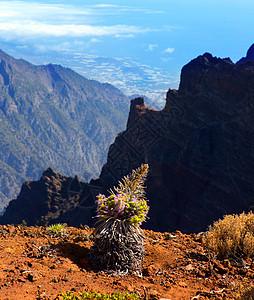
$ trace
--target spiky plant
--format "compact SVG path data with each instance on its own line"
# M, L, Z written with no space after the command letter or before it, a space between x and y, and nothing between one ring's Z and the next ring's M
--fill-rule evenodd
M140 226L146 219L149 208L146 201L145 196L144 184L149 168L148 164L142 164L140 168L133 170L131 174L125 177L119 182L118 187L111 188L109 197L99 194L97 197L97 214L99 226L95 229L94 236L94 241L92 261L98 268L106 270L116 271L119 273L128 273L126 272L136 273L140 272L141 264L144 254L144 238Z

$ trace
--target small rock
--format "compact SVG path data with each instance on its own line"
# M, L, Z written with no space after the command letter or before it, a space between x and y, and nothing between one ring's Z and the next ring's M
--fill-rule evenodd
M8 231L11 235L12 234L16 232L16 228L14 226L10 225L8 227Z
M29 272L27 276L27 279L31 282L33 282L39 279L39 276L37 272L35 271L33 272Z
M157 300L158 299L159 300L160 296L160 294L155 290L150 290L149 293L149 300Z
M163 234L164 240L171 240L176 238L178 236L167 233L165 233Z
M224 274L228 272L228 269L221 264L220 262L216 261L214 262L215 270L216 271L220 274Z
M65 276L65 277L62 278L62 281L67 282L69 281L69 278Z
M142 272L144 276L149 276L154 275L154 274L156 270L155 266L153 265L149 265L148 267L144 268Z
M185 266L185 270L188 271L194 270L195 269L193 265L191 264L187 264L189 265Z
M180 287L184 287L184 288L188 286L185 282L180 281L178 284Z
M153 284L155 283L154 278L150 277L152 278L149 278L149 282Z
M223 262L224 266L229 269L233 268L232 267L232 266L229 260L227 259L226 258Z

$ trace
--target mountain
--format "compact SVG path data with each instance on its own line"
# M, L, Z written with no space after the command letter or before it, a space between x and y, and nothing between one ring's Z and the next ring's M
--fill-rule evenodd
M100 169L106 158L106 153L109 146L118 132L124 128L128 113L129 101L128 97L110 84L103 84L93 80L88 80L70 69L55 65L35 66L23 60L17 60L0 50L0 192L0 211L7 204L9 200L15 197L22 183L26 180L37 180L44 169L50 166L60 172L70 176L78 175L81 179L88 180L99 175Z
M119 179L144 162L149 164L150 168L147 184L147 197L150 201L150 218L144 226L150 229L164 231L180 230L186 232L195 232L207 230L207 226L224 215L250 210L254 204L254 159L254 61L236 65L229 59L222 59L214 57L208 52L192 61L182 68L180 85L178 90L168 90L165 108L161 111L156 111L146 107L143 99L139 98L132 101L126 130L119 135L110 147L107 161L102 170L100 177L100 184L105 187L114 185Z
M15 218L15 222L21 222L25 215L29 224L33 223L33 214L37 213L42 224L61 221L73 225L93 223L92 215L95 211L94 199L98 193L104 193L120 179L142 164L147 162L150 167L146 183L150 209L148 222L144 223L144 228L160 231L169 231L180 230L184 232L198 232L206 230L209 225L224 215L250 210L254 205L254 159L254 61L235 65L229 58L223 59L214 57L207 52L193 60L182 69L179 90L168 90L164 109L159 111L146 107L143 97L132 100L126 129L118 135L108 151L107 163L103 166L99 179L84 184L76 177L71 180L67 187L58 183L50 188L51 192L38 200L41 187L45 189L49 184L47 177L53 182L61 176L51 170L44 171L51 176L43 176L39 182L29 182L24 184L18 198L10 203L1 222L10 223ZM38 208L29 209L29 203L38 201L48 205L49 209L40 215ZM59 215L52 215L55 196L60 201L57 205L60 209ZM64 203L71 203L68 209L63 209ZM26 212L21 208L26 206Z
M252 45L248 50L246 56L246 57L241 58L236 64L238 65L242 63L249 62L254 62L254 44L252 44Z
M135 59L126 57L126 58L101 56L93 55L82 52L72 51L61 51L53 50L42 53L33 49L21 48L17 49L13 43L5 42L1 44L0 41L0 46L4 47L5 50L13 56L22 58L37 65L52 62L52 61L65 67L68 67L87 78L110 83L128 95L132 95L134 92L149 97L157 105L162 109L164 104L161 100L163 94L163 100L165 100L165 95L169 86L177 87L179 84L179 75L168 72L157 67L153 67L148 65L142 64Z

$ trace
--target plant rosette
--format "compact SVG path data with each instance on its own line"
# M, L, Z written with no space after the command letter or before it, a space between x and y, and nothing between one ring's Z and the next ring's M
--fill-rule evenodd
M130 224L139 227L146 219L149 210L149 206L147 205L147 201L144 199L137 199L133 196L131 197L124 193L119 192L118 194L112 194L108 197L102 194L98 194L96 202L97 206L97 216L103 221L110 218L117 219L124 221L126 221Z

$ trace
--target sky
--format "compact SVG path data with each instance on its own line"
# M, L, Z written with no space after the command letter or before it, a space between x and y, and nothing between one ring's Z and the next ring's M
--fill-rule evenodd
M229 57L235 62L245 55L248 49L254 41L254 0L248 0L191 0L106 0L102 1L94 0L80 1L82 0L24 1L0 1L0 48L4 51L12 49L10 54L15 53L16 57L26 54L43 57L49 54L52 64L62 52L69 53L69 57L76 53L104 57L132 59L141 64L157 68L176 78L173 87L179 82L181 68L192 59L206 52L218 57Z

